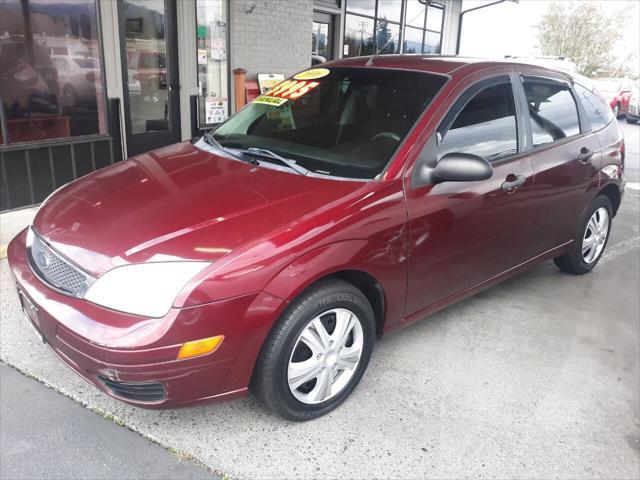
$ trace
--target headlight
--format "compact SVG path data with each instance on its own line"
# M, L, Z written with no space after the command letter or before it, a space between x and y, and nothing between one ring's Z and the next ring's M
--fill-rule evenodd
M105 273L89 288L84 297L87 301L109 308L123 312L157 318L161 317L167 314L179 292L184 288L188 281L211 264L204 262L160 262L156 263L133 264L115 268Z

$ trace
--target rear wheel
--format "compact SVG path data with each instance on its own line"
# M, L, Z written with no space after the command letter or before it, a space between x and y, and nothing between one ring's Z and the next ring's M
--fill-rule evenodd
M601 258L607 243L609 235L613 209L608 197L601 195L594 200L586 213L569 252L561 256L554 258L554 263L562 270L574 274L583 274L592 270Z
M331 411L343 402L355 388L366 370L372 351L375 338L375 322L372 308L363 293L351 284L338 280L329 280L321 283L304 293L289 306L265 341L255 369L252 386L257 396L268 409L289 420L303 421L319 417Z

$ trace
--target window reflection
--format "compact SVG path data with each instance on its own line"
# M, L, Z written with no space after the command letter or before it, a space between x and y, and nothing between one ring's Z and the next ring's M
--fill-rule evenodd
M530 115L533 140L533 145L537 146L563 139L580 133L579 120L577 107L572 95L568 89L562 85L530 81L525 81L524 86Z
M167 58L165 36L165 13L164 0L125 0L122 4L122 14L126 40L127 72L129 99L129 111L132 133L136 134L152 131L164 131L169 129L170 112L168 98Z
M405 53L439 53L441 49L442 26L444 9L441 5L431 4L427 6L419 0L364 0L347 0L344 39L343 57L353 57L378 53L382 54ZM405 23L404 41L401 48L399 37L400 26ZM402 19L403 6L406 11Z
M424 28L425 22L425 5L419 2L419 0L407 0L406 13L406 21L407 25L410 25L415 27Z
M467 153L482 156L491 162L517 152L517 132L514 102L510 84L503 84L489 87L476 94L459 113L438 147L438 153L440 158L448 153Z
M426 28L432 31L439 32L442 30L443 14L443 9L435 6L430 6L427 11L427 15Z
M227 0L197 0L197 58L198 70L200 126L217 124L223 122L228 116L228 80L227 47Z
M401 18L402 0L384 0L378 2L378 6L377 17L380 19L385 19L392 22L400 22Z
M345 25L344 56L349 57L367 55L373 54L375 42L373 32L374 20L352 15L346 15Z
M315 55L323 57L325 61L330 57L330 53L328 50L329 23L317 22L313 21L312 40L312 55Z
M376 41L377 51L383 54L388 54L399 53L399 25L392 24L383 19L376 22Z
M95 0L77 0L73 2L58 0L3 0L0 21L0 93L5 111L8 139L9 143L60 138L73 136L106 133L105 105L101 74L100 49Z
M362 14L370 16L375 16L375 8L376 0L348 0L347 5L347 10L350 12Z
M424 30L410 27L406 27L405 31L404 46L404 53L408 53L413 54L418 53L422 53L423 35L423 31Z

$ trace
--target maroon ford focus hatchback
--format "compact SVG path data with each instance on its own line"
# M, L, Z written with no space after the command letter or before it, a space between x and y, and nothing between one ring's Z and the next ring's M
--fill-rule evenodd
M65 364L107 394L139 407L162 408L244 396L250 386L269 409L291 420L306 420L325 414L347 399L367 369L376 337L408 324L551 257L560 269L577 275L590 271L602 256L623 190L624 142L611 110L588 86L560 72L522 64L419 56L386 56L338 61L296 75L253 102L195 143L184 142L135 157L94 173L61 188L43 203L32 225L11 241L8 257L25 314L44 340Z

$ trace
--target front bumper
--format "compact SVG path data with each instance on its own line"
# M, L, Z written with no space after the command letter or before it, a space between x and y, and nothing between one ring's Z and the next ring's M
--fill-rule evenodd
M54 291L37 278L29 266L27 258L25 229L8 245L7 256L17 288L28 304L32 304L36 311L33 323L53 352L76 373L107 394L127 403L148 408L164 408L187 405L207 401L218 401L245 396L255 361L263 341L284 304L279 298L260 292L217 302L181 309L174 308L162 319L153 319L114 311ZM177 360L177 353L184 342L216 335L224 335L225 339L217 350L209 354L188 359Z

